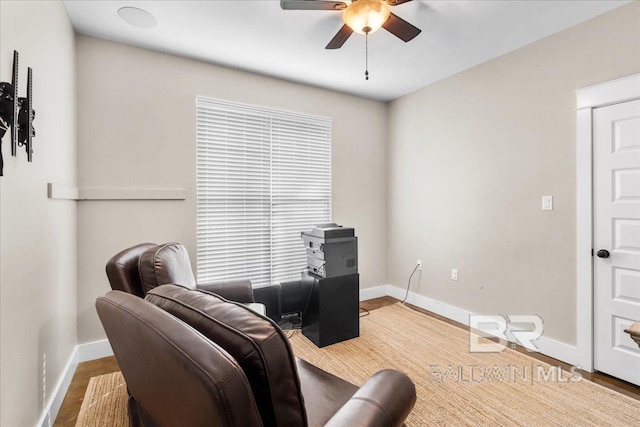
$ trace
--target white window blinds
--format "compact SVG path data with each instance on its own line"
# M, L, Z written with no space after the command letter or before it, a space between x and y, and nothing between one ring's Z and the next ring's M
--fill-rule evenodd
M331 220L331 119L238 104L199 96L196 101L197 119L197 274L199 282L245 278L251 279L254 285L276 283L297 278L306 264L305 251L299 232Z

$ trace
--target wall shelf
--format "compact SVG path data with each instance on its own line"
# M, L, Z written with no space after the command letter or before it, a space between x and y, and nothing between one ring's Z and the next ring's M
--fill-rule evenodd
M48 198L52 199L84 201L147 200L186 200L186 189L144 188L79 188L52 183L48 183L47 188Z

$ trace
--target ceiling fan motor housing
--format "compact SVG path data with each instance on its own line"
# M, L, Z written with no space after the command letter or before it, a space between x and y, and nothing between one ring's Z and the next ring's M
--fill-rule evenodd
M376 31L381 27L405 42L412 40L422 31L398 16L390 12L390 6L399 6L412 0L355 0L348 2L344 0L340 1L328 0L281 0L281 9L286 10L316 10L343 11L343 18L345 23L327 45L325 49L340 49L354 32L361 34L369 34Z
M355 0L343 12L343 18L345 23L355 32L361 34L366 34L374 32L380 28L386 22L390 15L390 6L383 0Z

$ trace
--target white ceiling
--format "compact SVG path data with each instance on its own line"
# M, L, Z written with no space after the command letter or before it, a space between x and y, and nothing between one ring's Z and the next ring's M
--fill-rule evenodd
M414 1L392 8L392 12L422 29L422 33L407 44L382 29L369 37L369 81L364 81L365 59L365 37L354 33L340 50L324 50L325 46L343 24L340 11L283 11L278 0L180 1L63 0L73 25L78 33L240 69L380 100L388 101L560 31L620 6L629 1L532 1ZM124 6L134 6L151 12L157 18L158 26L152 29L135 28L119 18L117 10Z

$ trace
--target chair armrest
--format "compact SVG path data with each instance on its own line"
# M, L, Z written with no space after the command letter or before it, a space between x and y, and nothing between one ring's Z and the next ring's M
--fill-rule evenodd
M197 289L206 291L217 294L225 299L241 303L254 303L253 289L252 288L251 281L247 279L243 279L239 280L232 280L208 283L197 283Z
M369 427L401 427L416 403L416 392L414 383L403 373L393 370L383 370L372 376L352 397L348 402L343 405L325 425L327 427L346 427L350 426Z

